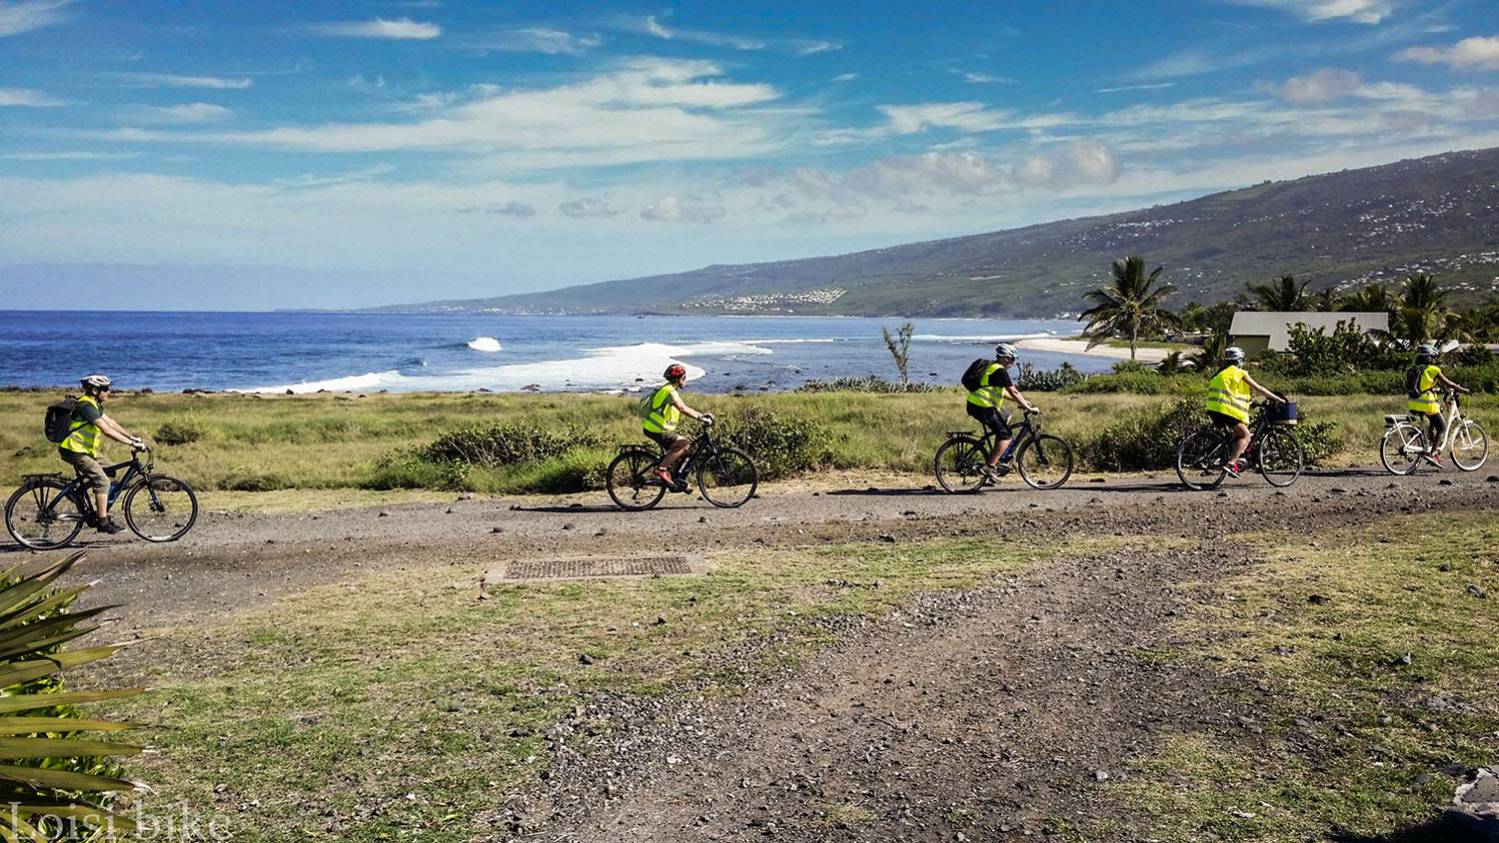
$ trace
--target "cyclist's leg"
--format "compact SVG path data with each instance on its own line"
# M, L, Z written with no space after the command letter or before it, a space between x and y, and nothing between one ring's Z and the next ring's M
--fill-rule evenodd
M646 436L662 448L662 456L657 465L658 471L669 473L672 468L690 448L692 442L690 438L672 432L658 433L646 431Z
M997 408L987 407L981 407L971 404L966 404L968 415L980 423L994 438L995 444L990 453L987 462L990 467L996 466L1001 456L1005 451L1013 437L1013 433Z
M1247 424L1243 422L1238 422L1231 428L1230 433L1233 438L1232 455L1230 463L1236 465L1242 458L1249 445L1251 435Z
M108 497L110 480L102 465L96 458L83 454L59 448L63 460L75 469L83 487L92 492L96 517L101 524L109 520L109 502Z
M1441 411L1427 415L1429 430L1429 441L1428 448L1429 452L1435 455L1439 455L1439 449L1443 442L1446 430L1446 420Z

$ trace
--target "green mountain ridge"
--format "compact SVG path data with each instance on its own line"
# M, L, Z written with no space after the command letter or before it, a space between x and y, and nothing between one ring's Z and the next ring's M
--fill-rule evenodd
M679 273L598 283L545 292L382 308L405 312L606 313L662 313L1039 317L1078 312L1083 292L1104 282L1111 260L1127 254L1142 254L1151 266L1165 265L1164 279L1180 288L1172 301L1206 303L1233 297L1250 283L1289 273L1319 289L1331 285L1345 290L1373 281L1393 281L1416 269L1432 272L1461 299L1480 298L1499 288L1499 150L1457 152L1255 186L1131 212L1047 223L997 232L895 246L842 255L739 265L714 265Z

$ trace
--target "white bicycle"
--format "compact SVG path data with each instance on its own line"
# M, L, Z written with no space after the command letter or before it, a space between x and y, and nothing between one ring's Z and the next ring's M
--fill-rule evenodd
M1456 393L1445 389L1443 397L1444 414L1446 425L1443 441L1434 448L1428 448L1424 418L1414 414L1385 416L1386 431L1380 444L1380 459L1386 470L1397 475L1406 475L1414 472L1429 457L1438 457L1445 452L1450 452L1452 464L1464 471L1476 471L1486 463L1488 443L1485 431L1479 423L1462 415Z

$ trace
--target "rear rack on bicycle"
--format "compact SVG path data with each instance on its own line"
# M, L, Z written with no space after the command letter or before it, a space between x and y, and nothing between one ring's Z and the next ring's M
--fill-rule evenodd
M63 474L55 472L50 473L33 473L20 475L24 481L54 478L61 480Z

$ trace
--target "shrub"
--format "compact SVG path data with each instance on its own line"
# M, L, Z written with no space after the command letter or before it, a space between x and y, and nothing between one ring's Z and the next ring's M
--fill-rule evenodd
M1197 378L1188 376L1165 376L1149 368L1118 373L1093 375L1086 379L1062 389L1065 394L1095 394L1126 393L1146 395L1193 394L1201 392L1202 384Z
M284 478L273 474L250 474L241 476L231 476L220 484L221 488L231 491L254 492L262 492L278 490L292 486Z
M473 490L468 481L468 465L460 463L437 463L426 461L416 449L388 454L376 460L369 475L360 485L364 488L380 490L410 489Z
M809 380L797 388L797 392L815 393L834 392L855 392L885 394L942 392L952 388L946 385L916 382L903 384L871 375L863 377L845 377L832 380Z
M574 428L552 429L522 424L511 423L494 426L468 425L444 432L433 443L419 450L420 459L434 463L456 463L486 467L498 467L529 463L562 456L575 447L597 447L602 442L593 432Z
M1148 365L1137 360L1123 360L1115 363L1112 367L1112 371L1117 374L1155 373L1154 369Z
M179 446L189 444L200 440L206 434L202 425L195 421L187 419L174 419L163 423L155 432L154 438L157 443L169 446Z
M1052 392L1080 383L1088 379L1089 375L1083 374L1069 364L1064 362L1059 368L1052 370L1044 370L1025 363L1020 364L1018 377L1016 381L1017 388L1023 391Z
M1338 434L1338 426L1334 422L1324 421L1312 423L1302 423L1290 429L1294 437L1302 447L1307 465L1317 465L1342 450L1343 444Z
M760 406L750 406L738 409L720 421L718 432L724 442L748 452L756 463L761 479L773 479L817 468L829 462L828 431L821 423L776 412Z
M1107 427L1092 441L1083 444L1080 449L1083 461L1096 469L1106 471L1135 471L1167 468L1174 465L1175 449L1185 435L1203 425L1203 409L1201 400L1196 398L1181 398L1165 409L1148 409L1128 413Z

